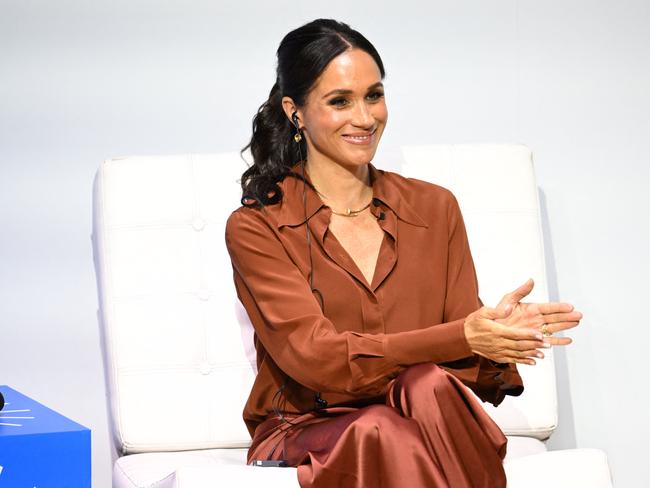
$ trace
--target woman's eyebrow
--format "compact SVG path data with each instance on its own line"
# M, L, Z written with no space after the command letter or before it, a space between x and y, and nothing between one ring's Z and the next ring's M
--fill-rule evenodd
M349 89L336 89L331 91L324 95L323 96L322 98L326 98L334 94L341 95L348 95L353 93L353 91ZM368 87L367 91L370 91L377 88L383 87L383 83L382 82L378 82Z

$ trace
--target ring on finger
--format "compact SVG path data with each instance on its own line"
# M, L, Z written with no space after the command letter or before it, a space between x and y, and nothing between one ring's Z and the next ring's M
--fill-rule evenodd
M551 336L552 334L552 332L548 330L548 324L544 323L541 327L541 331L544 336Z

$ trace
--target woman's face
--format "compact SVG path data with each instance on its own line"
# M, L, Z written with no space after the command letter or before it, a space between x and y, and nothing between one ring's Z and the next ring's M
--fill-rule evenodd
M307 142L309 161L328 160L350 168L369 163L373 158L387 121L387 110L380 70L371 55L359 49L351 49L334 58L325 69L310 92L303 107L298 108L298 114Z

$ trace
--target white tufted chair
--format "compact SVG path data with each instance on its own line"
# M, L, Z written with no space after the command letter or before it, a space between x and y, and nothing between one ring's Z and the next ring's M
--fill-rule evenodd
M237 181L246 166L237 153L213 155L184 155L116 158L103 162L96 173L93 195L93 248L99 299L98 319L101 333L114 453L113 487L118 488L298 487L295 468L257 468L244 465L250 439L242 419L242 410L255 374L252 328L235 294L230 263L224 240L224 225L231 211L238 206L240 191ZM440 145L404 148L405 163L401 174L431 181L453 190L462 208L479 277L481 297L486 304L496 304L501 295L531 276L537 281L532 300L548 300L537 191L529 149L519 145ZM535 367L519 366L526 388L521 397L508 397L500 407L484 406L510 438L505 466L510 487L612 487L605 453L594 449L577 449L547 452L544 442L557 426L557 407L553 356L549 355Z

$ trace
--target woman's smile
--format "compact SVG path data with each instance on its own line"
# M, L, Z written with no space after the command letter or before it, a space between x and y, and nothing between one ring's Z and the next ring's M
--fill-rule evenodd
M369 145L375 143L375 138L376 128L369 132L358 132L343 134L342 137L345 141L351 144L358 145Z

